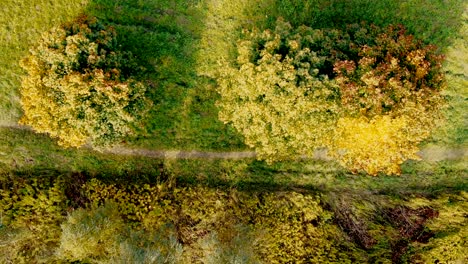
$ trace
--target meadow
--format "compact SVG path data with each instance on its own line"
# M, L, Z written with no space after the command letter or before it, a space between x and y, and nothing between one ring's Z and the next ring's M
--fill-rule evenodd
M220 151L247 150L242 137L231 127L218 120L216 83L213 78L218 59L235 57L233 48L242 28L270 28L279 16L298 26L303 24L316 28L342 28L351 23L367 22L382 26L400 23L424 43L437 45L446 58L447 91L446 123L440 125L423 145L432 147L466 149L468 30L468 6L462 1L409 0L405 1L339 0L256 0L252 1L206 0L75 0L71 1L45 0L0 0L0 218L0 263L97 263L287 263L302 261L308 263L416 263L468 261L464 248L468 247L467 219L468 179L465 156L443 161L407 161L400 176L351 174L332 161L307 160L269 164L254 160L191 159L181 160L114 155L87 149L63 149L47 136L14 126L21 115L19 93L22 71L18 63L43 32L83 13L94 16L116 29L122 49L131 51L145 69L138 77L150 84L148 96L154 105L135 136L120 143L124 146L157 150L201 150Z

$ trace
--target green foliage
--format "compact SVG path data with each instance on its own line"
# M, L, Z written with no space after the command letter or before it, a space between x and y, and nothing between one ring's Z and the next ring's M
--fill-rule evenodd
M142 109L147 103L144 98L145 88L143 84L135 81L130 77L134 72L140 70L132 61L132 53L119 51L115 31L111 28L104 27L97 19L81 16L77 20L44 33L37 47L31 49L30 55L21 61L22 67L26 70L28 75L23 79L21 92L24 115L20 123L32 126L34 130L44 133L48 133L53 137L59 139L59 144L66 147L77 147L89 143L96 146L112 143L117 139L132 133L130 125L142 114Z
M0 211L2 226L0 229L0 262L28 263L35 262L43 262L53 256L53 248L57 245L57 241L60 235L59 223L64 219L63 214L67 205L67 201L63 187L63 179L59 179L51 180L46 178L29 180L25 179L20 180L16 179L14 174L1 172L0 181Z
M303 26L293 29L289 23L278 20L275 29L262 31L257 30L245 31L237 46L237 61L225 62L219 71L218 81L221 98L219 102L221 121L232 124L244 136L246 144L256 149L260 158L271 161L296 158L302 155L312 156L313 150L326 146L342 164L354 171L363 170L374 176L380 171L390 174L400 173L399 165L409 158L416 159L417 144L427 137L435 124L440 118L441 99L440 92L444 87L441 65L442 56L437 55L433 46L424 46L405 33L403 28L389 27L384 31L374 26L350 25L346 31L332 30L316 30Z

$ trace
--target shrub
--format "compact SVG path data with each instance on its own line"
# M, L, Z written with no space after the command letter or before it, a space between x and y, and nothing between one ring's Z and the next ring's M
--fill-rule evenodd
M133 61L132 53L120 51L116 38L116 31L110 27L106 27L95 18L82 16L72 23L57 27L43 34L37 46L30 50L30 55L23 59L20 64L27 73L22 82L21 101L24 113L20 123L31 126L37 132L48 133L53 137L58 139L59 144L66 147L77 147L89 143L96 146L108 144L119 138L131 134L131 125L142 113L143 106L149 102L144 99L145 86L130 77L140 70Z
M278 19L275 30L260 30L245 31L237 46L237 62L225 62L218 75L219 91L222 97L218 104L220 108L219 118L226 123L230 123L243 134L248 145L255 148L260 158L270 161L298 158L302 155L312 156L314 149L325 146L345 166L353 171L363 170L375 176L380 171L390 174L400 173L399 165L408 158L417 159L418 144L427 137L440 116L440 109L443 101L440 92L444 87L444 77L441 71L442 56L436 54L436 47L425 46L405 33L402 27L389 27L385 29L363 25L351 25L344 31L332 29L317 30L304 26L294 29L286 22Z
M59 223L64 219L63 213L67 206L63 185L64 183L63 178L48 179L40 178L27 179L8 173L5 178L0 177L0 263L44 263L53 258L53 249L57 246L60 235Z
M62 225L62 233L60 246L56 254L60 259L68 261L77 261L89 263L177 263L182 253L182 247L176 240L169 227L162 228L155 231L139 231L126 226L116 206L110 203L107 203L103 206L88 210L83 209L79 209L70 214L67 219Z
M339 159L342 164L353 170L363 170L375 176L379 171L389 174L400 173L400 166L406 159L420 159L417 155L419 143L428 137L441 116L442 99L440 92L445 86L441 65L443 57L437 54L435 46L425 46L406 33L402 26L391 26L385 29L353 25L348 27L348 34L338 38L350 39L349 44L335 48L333 69L334 79L340 88L340 102L343 113L338 121L334 140L330 147L333 155ZM337 38L333 43L340 43ZM339 150L346 150L343 155Z

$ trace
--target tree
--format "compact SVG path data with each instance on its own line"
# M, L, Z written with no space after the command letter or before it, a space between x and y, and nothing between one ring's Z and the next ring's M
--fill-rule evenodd
M417 145L428 136L435 122L440 118L439 110L443 102L440 93L444 85L441 69L442 56L437 55L435 47L423 45L407 34L402 27L391 27L384 29L363 25L350 25L346 31L329 29L317 30L304 26L294 29L286 21L278 20L275 30L246 30L237 45L237 62L224 62L218 74L220 119L226 123L230 123L244 135L246 144L255 148L260 158L272 162L278 160L293 159L303 155L311 155L316 148L324 147L344 165L353 171L364 170L373 175L381 171L390 174L399 172L399 165L408 158L416 159Z
M145 86L131 77L139 69L131 53L120 51L116 37L116 31L111 27L106 27L94 17L81 16L76 21L54 28L43 34L37 46L30 50L30 54L20 62L27 75L23 78L21 90L21 102L24 114L19 123L31 126L35 131L48 134L57 139L59 144L65 147L77 147L87 144L98 146L109 144L116 140L132 133L132 124L143 114L143 110L149 103L145 98Z

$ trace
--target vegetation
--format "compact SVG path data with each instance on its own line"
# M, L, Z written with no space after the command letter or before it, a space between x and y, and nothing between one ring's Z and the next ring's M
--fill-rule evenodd
M33 0L29 1L15 0L1 0L2 7L0 11L0 72L3 72L0 76L0 124L11 124L16 122L21 116L21 110L19 93L19 89L23 72L18 62L26 55L31 47L35 45L42 34L50 29L73 19L84 10L88 1L78 0L74 0L65 2L42 0Z
M111 28L106 28L96 19L83 16L78 19L44 34L37 47L31 50L31 54L21 61L21 65L26 71L28 75L23 79L21 93L21 101L24 113L20 123L31 126L35 131L49 134L53 137L59 139L58 144L67 147L78 147L86 144L101 145L112 143L132 133L130 126L137 118L141 118L142 109L149 106L144 97L145 89L144 84L134 81L131 77L133 73L141 70L132 60L132 53L119 51L115 31Z
M41 173L23 166L14 171L3 170L0 208L3 214L0 242L2 261L80 261L113 263L130 259L164 259L172 263L215 262L220 260L241 261L247 263L300 261L351 262L372 263L376 261L406 260L412 262L418 259L463 260L463 246L467 238L463 231L467 224L464 215L468 183L462 161L440 164L420 164L416 167L403 168L404 177L385 176L380 178L349 175L338 166L325 162L282 163L272 167L264 163L252 161L158 161L160 173L147 179L143 173L140 178L132 178L123 174L89 174L85 172L62 172L43 167ZM458 254L444 255L444 249ZM106 170L120 167L117 162Z
M375 176L380 170L388 174L399 173L399 165L407 159L417 159L418 144L427 137L439 118L442 101L440 94L444 87L444 79L441 69L442 56L436 54L434 46L423 46L405 33L404 29L391 27L384 31L374 26L350 25L346 31L332 30L316 30L303 26L294 30L288 22L278 20L275 29L261 32L257 30L249 31L239 40L237 62L220 67L219 80L221 98L219 103L221 120L230 123L244 135L246 144L256 149L260 157L269 161L300 157L306 155L311 156L315 148L326 147L346 166L353 170L363 170Z
M272 30L281 16L294 30L304 25L318 32L349 32L347 25L366 23L384 29L388 26L402 24L409 34L423 41L407 49L424 49L429 45L437 45L437 51L427 50L428 54L445 54L447 59L442 66L447 78L447 89L441 94L448 104L441 110L447 121L422 143L436 149L449 147L463 154L466 143L466 66L466 3L460 0L439 1L295 0L203 0L147 1L119 0L58 1L54 0L0 0L0 124L10 127L0 127L0 263L166 263L283 263L294 262L385 263L466 262L467 231L466 210L468 185L466 159L463 155L444 160L439 157L402 163L400 177L384 175L372 177L365 173L352 174L335 161L303 160L278 162L271 164L251 159L234 160L216 159L157 159L149 157L96 152L87 147L64 149L46 135L13 125L21 115L19 93L21 75L25 75L18 63L38 42L42 33L77 19L79 14L95 17L118 44L116 51L132 52L131 60L139 67L137 72L121 74L145 85L145 96L151 103L145 118L138 118L139 126L131 126L135 133L122 139L123 146L153 149L244 150L243 137L233 127L218 120L218 109L215 102L220 100L215 79L220 60L235 62L237 55L237 41L248 32ZM346 82L359 84L359 72L333 72L333 63L325 62L333 78L340 73ZM388 132L402 124L383 119L374 123L387 124ZM361 128L363 133L369 129L378 140L380 136L369 123ZM340 59L354 62L357 70L360 62L355 58ZM416 69L400 63L399 70ZM339 84L333 84L329 88L340 89ZM350 121L343 128L358 124Z

